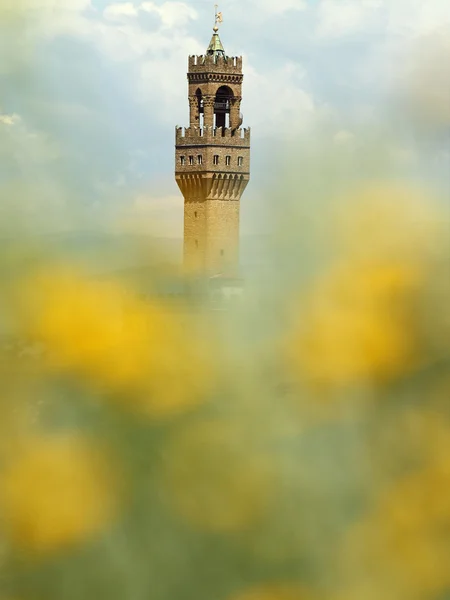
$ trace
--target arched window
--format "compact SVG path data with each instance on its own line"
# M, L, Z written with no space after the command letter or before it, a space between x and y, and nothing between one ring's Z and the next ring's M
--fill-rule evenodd
M238 166L241 167L243 166L243 158L244 157L240 156L238 158Z
M226 166L230 166L231 162L231 156L227 155L229 156L226 156Z
M221 128L229 126L229 119L231 99L234 97L233 92L228 86L221 86L216 92L214 108L215 123L215 127Z
M219 155L214 155L213 158L213 163L214 165L218 165L219 163Z

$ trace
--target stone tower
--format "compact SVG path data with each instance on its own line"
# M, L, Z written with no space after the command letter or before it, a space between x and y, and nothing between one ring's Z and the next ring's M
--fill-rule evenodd
M221 275L225 277L236 277L238 273L239 249L239 219L240 199L249 180L250 162L250 129L241 129L242 117L240 112L242 81L242 57L227 57L219 37L216 23L211 41L205 55L190 56L188 62L188 86L190 117L189 128L176 127L176 162L175 175L177 183L184 197L184 264L186 269L203 276Z

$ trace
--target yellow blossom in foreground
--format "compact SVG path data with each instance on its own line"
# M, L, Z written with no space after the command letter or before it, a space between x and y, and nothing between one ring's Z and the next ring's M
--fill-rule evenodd
M269 584L263 584L244 591L233 596L228 600L313 600L318 597L299 584L285 583L271 583Z
M271 464L267 457L252 449L242 430L237 424L217 421L205 421L189 425L175 433L163 450L165 461L162 476L162 486L168 504L183 518L193 526L202 530L218 532L232 532L244 530L261 520L268 510L274 489Z
M21 291L21 296L30 299L26 307L26 323L30 334L44 342L52 368L73 371L95 385L121 393L131 392L134 396L127 396L127 407L138 408L152 416L162 416L193 407L202 402L213 383L212 358L203 342L192 334L182 318L162 304L141 301L124 290L114 282L92 281L74 270L49 270L30 278Z
M288 336L288 363L295 377L307 383L328 388L385 382L404 375L424 360L424 348L419 344L420 320L419 306L430 266L442 250L443 228L438 219L439 211L433 210L431 199L423 196L416 190L400 184L378 182L355 190L351 198L344 198L337 202L338 212L331 221L333 229L329 233L335 259L300 297L295 308L295 325L293 333Z
M113 482L106 459L86 440L81 437L64 435L33 437L21 448L0 473L0 513L7 527L7 532L13 544L22 549L38 553L52 551L81 542L109 524L115 513L118 489Z
M310 296L306 298L301 321L289 337L287 352L290 365L297 377L305 377L307 381L328 386L337 386L366 381L382 381L390 379L410 369L417 359L417 347L412 309L412 296L418 285L419 275L412 266L385 264L352 265L344 263L331 268L315 286Z

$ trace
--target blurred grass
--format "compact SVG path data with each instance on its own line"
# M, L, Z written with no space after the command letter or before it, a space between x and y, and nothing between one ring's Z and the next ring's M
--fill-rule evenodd
M31 187L5 188L4 216L13 224L1 241L0 266L1 347L0 444L0 593L12 600L124 600L376 600L444 600L450 596L450 374L450 314L448 212L445 199L395 170L382 146L360 132L367 149L362 160L360 147L337 153L325 138L293 156L305 167L302 174L291 164L275 174L268 202L276 198L264 272L248 278L241 301L213 311L204 283L184 278L176 268L150 264L127 277L95 272L82 252L64 250L58 239L34 235L33 222L20 217L20 208L32 200ZM157 244L128 241L125 250L146 264L145 252L158 252ZM20 26L22 16L3 2L2 25ZM1 138L0 153L15 150L12 138Z

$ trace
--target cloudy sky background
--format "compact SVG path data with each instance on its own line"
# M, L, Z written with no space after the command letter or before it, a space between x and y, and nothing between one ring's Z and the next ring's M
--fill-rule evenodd
M188 54L203 53L210 39L214 12L214 1L182 1L36 0L0 0L0 176L3 204L13 205L23 198L23 209L37 228L70 228L76 220L67 218L69 210L94 226L117 219L123 227L174 237L182 236L182 199L174 180L174 126L188 124L186 68ZM244 124L252 126L252 180L242 202L242 231L250 233L260 230L259 208L261 196L276 171L276 159L292 140L305 145L320 135L332 148L358 144L363 131L387 133L392 157L446 186L450 82L445 57L449 50L450 12L447 0L225 0L219 6L225 18L220 33L227 54L244 56Z

